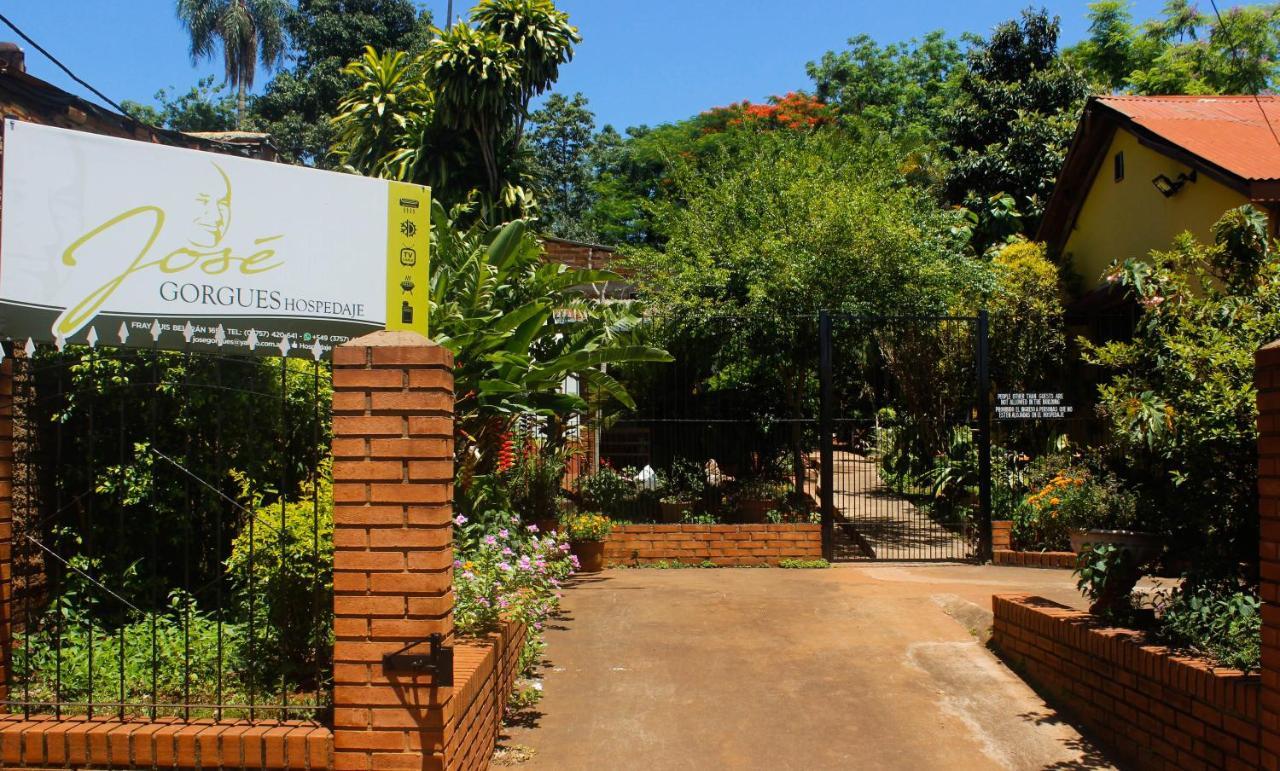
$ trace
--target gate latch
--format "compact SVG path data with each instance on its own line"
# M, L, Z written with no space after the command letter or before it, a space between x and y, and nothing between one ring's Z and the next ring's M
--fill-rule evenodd
M429 674L433 675L435 685L449 687L453 686L454 656L454 647L444 645L444 634L434 633L424 641L413 642L398 651L383 655L383 674ZM424 644L429 645L429 650L425 652L410 653L409 650Z

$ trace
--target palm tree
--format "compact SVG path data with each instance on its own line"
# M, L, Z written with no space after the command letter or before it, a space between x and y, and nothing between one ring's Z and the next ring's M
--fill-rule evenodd
M257 64L259 60L265 68L271 69L281 63L285 50L284 20L288 7L285 0L177 0L177 16L190 35L190 53L193 63L213 56L215 44L220 43L223 50L226 81L237 89L237 128L242 127L246 109L246 91L252 88Z

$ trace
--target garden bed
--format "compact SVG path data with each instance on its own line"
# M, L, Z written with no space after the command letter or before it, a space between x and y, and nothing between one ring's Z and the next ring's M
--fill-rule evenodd
M994 622L992 644L1007 662L1042 692L1048 701L1080 721L1100 741L1137 768L1259 767L1259 712L1260 676L1217 666L1202 658L1179 655L1166 646L1151 644L1142 632L1110 626L1091 615L1036 596L995 594L993 601Z
M670 525L624 525L615 527L605 543L605 565L610 566L651 564L664 561L690 564L709 563L720 566L778 565L783 559L816 559L822 556L821 525L809 524L697 525L692 524Z
M1059 569L1074 569L1077 555L1071 551L1031 551L1015 550L1012 545L1012 521L1008 520L992 521L992 541L993 549L992 562L996 565Z

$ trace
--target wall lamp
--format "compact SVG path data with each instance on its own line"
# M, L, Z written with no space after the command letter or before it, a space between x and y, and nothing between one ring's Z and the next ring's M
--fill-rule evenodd
M1189 173L1181 173L1176 179L1171 179L1167 176L1163 174L1157 175L1151 182L1161 194L1166 198L1171 197L1177 193L1187 182L1195 182L1197 178L1197 172L1193 170Z

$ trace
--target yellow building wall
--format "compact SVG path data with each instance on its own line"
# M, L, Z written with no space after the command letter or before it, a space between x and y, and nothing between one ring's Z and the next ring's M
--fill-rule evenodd
M1173 197L1165 198L1151 182L1160 173L1173 180L1190 168L1140 144L1134 135L1119 127L1090 188L1063 251L1072 269L1082 277L1085 291L1098 285L1100 278L1112 261L1146 256L1153 250L1167 250L1178 234L1188 230L1202 241L1212 241L1211 227L1225 211L1248 203L1247 197L1202 174L1194 182L1188 182ZM1114 158L1117 152L1124 152L1124 179L1114 181Z

